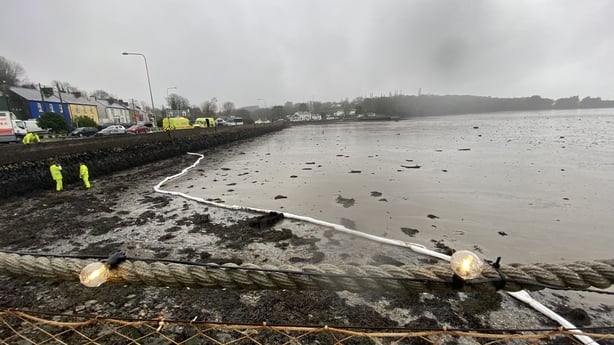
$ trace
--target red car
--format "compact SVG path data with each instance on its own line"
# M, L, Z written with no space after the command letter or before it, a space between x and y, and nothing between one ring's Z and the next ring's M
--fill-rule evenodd
M150 128L144 125L140 125L138 124L132 126L127 129L126 128L127 133L135 134L142 133L146 133L150 131Z

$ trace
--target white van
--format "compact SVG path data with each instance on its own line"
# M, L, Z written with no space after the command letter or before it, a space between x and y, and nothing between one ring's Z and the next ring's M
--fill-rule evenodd
M242 125L244 124L243 119L239 117L230 117L226 122L233 126Z
M38 126L37 120L25 120L27 121L23 121L27 130L27 132L38 133L48 133L49 131L48 129L44 129Z
M3 142L11 143L12 142L19 142L27 134L27 130L25 126L24 121L18 120L16 116L11 112L5 111L0 111L0 143Z

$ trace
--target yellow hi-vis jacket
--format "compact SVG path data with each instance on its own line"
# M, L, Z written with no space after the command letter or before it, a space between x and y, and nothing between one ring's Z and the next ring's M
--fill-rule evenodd
M29 132L31 133L27 133L22 140L22 143L25 144L30 144L36 142L41 142L37 134Z
M62 174L61 172L62 168L61 166L57 164L54 164L50 166L50 172L52 176L53 180L61 180L62 178Z
M79 177L82 178L89 178L89 172L88 168L85 164L81 164L80 167L80 173Z

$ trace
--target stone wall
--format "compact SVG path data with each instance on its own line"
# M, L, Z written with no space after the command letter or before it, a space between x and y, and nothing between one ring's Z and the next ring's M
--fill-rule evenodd
M63 166L63 180L66 185L79 181L78 170L79 162L83 161L90 168L90 178L95 178L118 171L191 152L197 152L220 145L254 137L283 129L284 125L267 125L181 130L168 133L162 132L138 135L124 135L120 136L66 140L31 145L7 144L0 147L0 198L26 194L38 190L52 190L55 184L50 175L49 169L50 161L55 160Z

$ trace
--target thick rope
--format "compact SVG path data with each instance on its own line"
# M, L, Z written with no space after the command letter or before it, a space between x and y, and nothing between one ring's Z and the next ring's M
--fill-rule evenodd
M406 265L398 267L389 265L375 266L328 265L306 266L302 268L228 264L221 265L209 264L205 266L176 263L133 261L128 260L122 263L112 270L108 282L120 284L201 288L222 288L248 290L310 290L385 291L403 293L433 292L459 290L452 282L453 272L449 265L440 264L420 266ZM494 291L499 288L509 291L518 291L523 289L540 290L547 287L559 289L585 289L591 287L606 289L614 283L614 259L598 261L586 261L564 264L504 265L498 270L486 265L481 276L459 288L465 291ZM97 260L25 255L0 252L0 274L16 276L68 281L79 281L79 274L82 268ZM505 278L506 283L502 284L501 275Z

